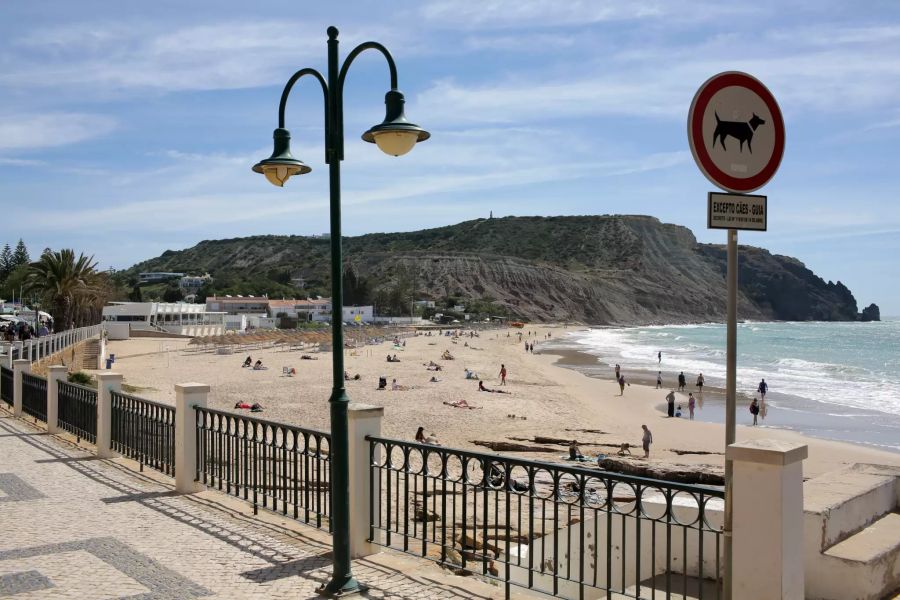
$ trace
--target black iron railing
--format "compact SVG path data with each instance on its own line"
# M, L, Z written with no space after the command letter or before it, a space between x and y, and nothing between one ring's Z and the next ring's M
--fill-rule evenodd
M330 532L330 434L206 408L195 407L197 415L197 466L196 481L252 502L256 513L259 506L278 512L319 528L327 527Z
M0 399L12 407L14 401L13 396L13 388L14 382L12 370L6 367L0 366Z
M724 493L721 489L621 475L594 469L553 464L369 436L371 465L370 541L503 582L508 596L512 584L563 598L605 597L652 598L689 595L696 598L719 598L721 591L721 516Z
M40 420L46 422L47 404L47 380L38 376L27 373L22 373L22 408L24 413L30 415L36 420Z
M140 470L145 465L171 476L175 475L175 407L113 391L111 395L111 441L113 450L140 463Z
M91 443L96 444L97 427L97 391L93 388L58 380L58 409L57 426L77 437L77 441L84 439Z

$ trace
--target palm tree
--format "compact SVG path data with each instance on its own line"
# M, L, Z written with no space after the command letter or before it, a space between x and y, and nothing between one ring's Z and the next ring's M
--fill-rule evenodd
M74 326L75 317L80 313L83 306L97 303L99 298L94 297L98 291L96 265L93 256L85 257L82 253L76 258L73 249L64 249L57 252L44 252L38 261L29 265L26 286L28 290L41 295L51 310L58 331L68 329Z

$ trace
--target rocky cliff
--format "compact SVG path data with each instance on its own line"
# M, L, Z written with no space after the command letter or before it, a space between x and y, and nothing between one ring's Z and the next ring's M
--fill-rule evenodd
M344 238L344 252L348 266L376 289L390 286L399 276L412 277L415 296L439 300L450 297L490 302L516 316L543 321L572 320L595 324L643 324L724 320L725 311L725 251L723 246L699 244L689 229L645 216L578 216L574 217L514 217L468 221L448 227L404 233L374 234ZM328 292L328 240L298 236L261 236L228 240L206 241L182 252L169 252L131 268L131 275L139 271L210 272L216 279L216 291L229 289L237 293L306 294L287 287L292 277L301 277L306 288ZM741 246L739 312L741 319L810 320L856 320L857 302L844 284L825 282L796 259L772 254L764 249Z

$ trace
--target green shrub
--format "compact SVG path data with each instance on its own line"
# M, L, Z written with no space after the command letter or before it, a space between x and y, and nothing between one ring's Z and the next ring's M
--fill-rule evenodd
M87 386L96 387L96 383L92 376L82 371L75 372L69 373L67 378L69 383Z

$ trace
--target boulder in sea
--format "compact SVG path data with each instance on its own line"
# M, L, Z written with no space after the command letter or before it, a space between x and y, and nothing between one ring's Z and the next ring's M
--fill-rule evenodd
M875 321L880 321L880 309L876 304L872 303L867 307L865 307L859 315L859 320L864 322Z

